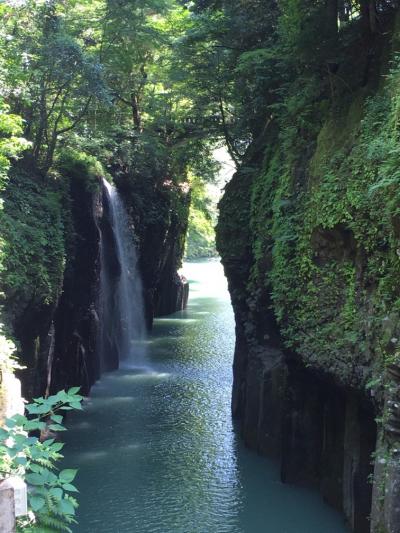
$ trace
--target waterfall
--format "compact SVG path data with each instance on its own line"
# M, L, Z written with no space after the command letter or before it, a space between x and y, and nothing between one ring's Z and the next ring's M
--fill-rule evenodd
M103 200L104 209L103 222L101 226L101 262L99 307L100 323L98 345L100 359L103 371L117 368L121 364L139 366L144 364L146 330L144 310L142 284L137 264L137 252L132 237L127 214L117 190L104 179Z

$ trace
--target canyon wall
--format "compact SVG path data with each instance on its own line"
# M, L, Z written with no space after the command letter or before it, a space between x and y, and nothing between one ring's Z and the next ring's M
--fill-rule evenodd
M240 420L243 437L251 448L280 459L282 480L317 487L328 502L343 512L352 530L357 533L396 533L400 531L400 509L398 503L400 480L399 458L400 414L399 304L400 300L398 153L398 47L399 21L375 40L373 57L352 53L347 63L338 66L337 76L352 80L352 86L338 89L340 80L334 77L331 95L308 88L312 96L306 108L299 107L291 125L287 116L280 121L272 118L258 139L250 145L242 165L226 188L220 207L217 242L228 280L235 314L237 339L234 360L233 414ZM297 83L315 83L303 78Z
M2 283L4 294L4 315L9 331L17 342L19 360L25 368L19 371L24 397L29 398L77 385L81 386L83 394L88 394L93 383L99 378L101 370L111 370L119 366L111 353L105 364L100 362L96 345L99 325L98 307L101 260L100 232L108 245L108 262L117 261L112 244L112 231L102 181L93 157L86 160L69 160L67 164L60 165L59 173L42 177L26 159L15 167L4 195L4 238L6 249L6 261ZM152 181L146 191L120 176L116 178L126 207L130 215L132 236L139 250L145 297L147 321L150 328L154 315L171 313L185 307L188 295L188 284L177 273L182 258L190 197L188 190L169 185L159 187Z

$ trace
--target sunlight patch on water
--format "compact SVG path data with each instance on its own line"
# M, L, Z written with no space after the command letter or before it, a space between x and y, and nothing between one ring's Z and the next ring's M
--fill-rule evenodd
M111 452L112 451L104 450L101 450L97 451L86 451L81 453L80 455L80 459L82 462L91 461L95 461L104 460Z
M198 319L194 318L190 318L178 316L171 316L173 317L165 318L157 318L155 321L155 325L160 324L162 325L167 324L175 325L180 324L189 324L198 322Z
M78 430L79 431L91 429L93 427L90 423L86 421L82 421L75 424L74 425L74 430Z
M113 403L120 403L131 402L136 400L139 399L132 396L116 396L111 399L112 400L108 399Z
M120 450L125 451L136 451L141 449L143 447L139 444L127 444L119 448Z
M167 339L166 340L165 335L163 336L161 335L156 337L152 337L152 339L150 343L151 347L156 348L158 344L159 345L165 349L166 343L173 344L180 340L182 337L182 335L176 336L170 335L169 334Z
M140 381L142 382L156 380L161 380L169 378L171 375L170 373L153 371L150 371L145 373L131 374L126 374L120 377L121 380L126 381Z

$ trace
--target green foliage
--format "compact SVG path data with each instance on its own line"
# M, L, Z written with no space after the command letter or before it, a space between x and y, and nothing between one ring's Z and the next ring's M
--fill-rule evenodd
M185 120L194 115L195 88L189 90L189 80L183 81L179 74L183 72L180 42L193 25L189 12L173 0L135 0L131 2L46 2L32 0L21 3L8 3L0 8L3 25L0 31L0 82L6 110L20 113L21 119L10 113L0 113L0 127L5 139L0 149L14 156L10 141L16 146L21 127L30 144L28 157L15 172L4 196L6 208L2 216L4 248L1 254L3 275L2 285L11 319L21 316L28 306L38 309L55 303L59 294L64 266L65 246L64 232L69 232L68 210L61 208L69 205L67 185L54 176L58 171L64 179L84 179L90 191L97 190L100 176L112 175L119 186L127 188L134 184L135 206L146 204L149 222L177 218L184 234L187 223L186 186L188 172L194 172L211 181L215 172L212 154L212 141L207 140L208 130L201 123L198 128L187 125ZM171 76L177 65L181 66L176 76ZM5 160L4 173L9 169Z
M47 398L38 398L26 406L28 416L16 415L7 419L0 431L0 474L3 479L12 476L18 476L25 480L29 487L28 499L30 513L28 517L23 517L18 520L18 531L42 533L64 531L71 532L70 525L76 522L74 518L77 502L73 495L78 490L72 483L78 471L71 469L65 469L58 472L56 466L57 462L64 456L60 453L64 445L50 436L51 432L64 431L62 412L73 409L81 409L81 402L83 397L78 394L80 387L74 387L66 391L61 391ZM40 433L40 438L31 434Z
M77 150L69 149L61 151L57 160L57 169L67 178L78 179L86 182L87 189L93 191L99 190L100 184L100 179L107 176L107 174L100 162L95 157L83 152Z
M11 315L26 308L29 302L31 306L51 305L55 302L60 291L64 266L64 243L62 205L63 192L56 180L49 178L42 183L30 174L16 168L3 195L4 209L0 214L3 243L1 254L2 274L1 287L7 297L7 308Z
M363 91L354 96L351 104L332 111L332 115L322 112L315 94L304 92L299 97L287 95L288 102L305 100L309 103L300 107L287 107L287 114L281 119L282 129L254 184L252 228L255 236L253 247L256 260L253 270L253 281L249 288L260 284L271 292L274 310L287 346L301 354L306 363L331 372L345 382L359 385L371 380L372 364L379 368L389 359L383 340L383 324L386 316L398 307L400 292L399 286L398 233L397 223L399 199L397 194L398 134L395 127L398 105L394 90L398 77L395 58L390 74L378 92L364 103ZM303 141L308 138L314 139L315 149L305 158ZM268 271L261 269L267 249L272 255L272 269ZM354 371L354 361L363 361L364 373ZM289 123L296 124L297 135L292 135ZM317 116L322 118L323 127L318 127Z
M22 136L22 121L21 117L9 113L9 108L0 98L0 222L3 218L3 202L2 193L7 184L9 176L9 171L12 161L17 159L21 152L28 148L29 144ZM18 366L14 358L15 344L7 337L4 327L3 306L0 304L0 372L11 371ZM6 249L4 237L0 235L0 275L4 269L5 247Z
M191 202L189 216L189 222L187 239L186 256L190 259L201 257L211 257L216 255L215 240L215 232L214 227L216 223L216 211L209 194L203 181L198 178L192 178L191 183Z
M22 120L20 116L9 113L9 106L7 105L0 99L0 191L4 188L8 176L11 160L15 159L24 149L28 148L29 144L22 136Z
M399 308L397 251L398 111L396 88L399 61L395 54L385 89L378 87L376 62L386 37L378 38L374 20L359 2L314 2L310 0L285 0L267 3L263 0L206 0L188 1L160 0L49 2L34 0L1 5L0 14L4 23L0 31L0 80L4 102L0 119L0 172L7 173L9 161L21 147L21 127L31 144L29 173L16 169L4 195L5 209L1 216L4 243L0 257L4 274L2 282L12 317L22 314L29 304L37 309L56 303L64 271L65 233L69 232L67 187L67 179L83 179L91 192L97 188L100 176L111 175L128 200L133 221L139 227L157 229L161 241L167 228L179 227L179 248L183 248L189 206L189 175L201 176L203 181L212 181L216 171L211 148L223 139L239 170L238 185L227 187L233 205L221 204L227 214L220 230L220 247L227 235L233 235L224 252L248 274L248 294L265 312L272 305L288 347L297 349L310 364L323 364L322 357L336 361L339 373L345 374L355 357L372 358L370 333L365 323L368 305L376 308L373 334L379 337L379 322L391 306ZM213 220L202 184L193 182L188 255L213 253ZM331 241L350 250L347 256L325 251ZM390 11L381 16L385 29L390 30ZM365 288L377 284L373 299ZM55 179L54 168L62 175Z

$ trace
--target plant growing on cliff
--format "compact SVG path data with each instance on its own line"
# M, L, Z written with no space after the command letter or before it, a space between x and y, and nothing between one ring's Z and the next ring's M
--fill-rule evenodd
M16 476L23 478L28 485L29 515L18 520L18 531L48 533L60 531L71 531L69 524L76 523L74 516L78 503L71 493L76 493L77 489L72 483L78 471L71 469L64 469L57 473L56 464L63 457L60 452L64 445L51 437L51 432L58 432L67 429L62 425L63 417L59 412L75 409L81 409L82 396L78 394L80 387L74 387L66 391L61 391L46 398L38 398L26 406L28 417L18 414L5 420L4 427L0 428L0 474L1 478Z

